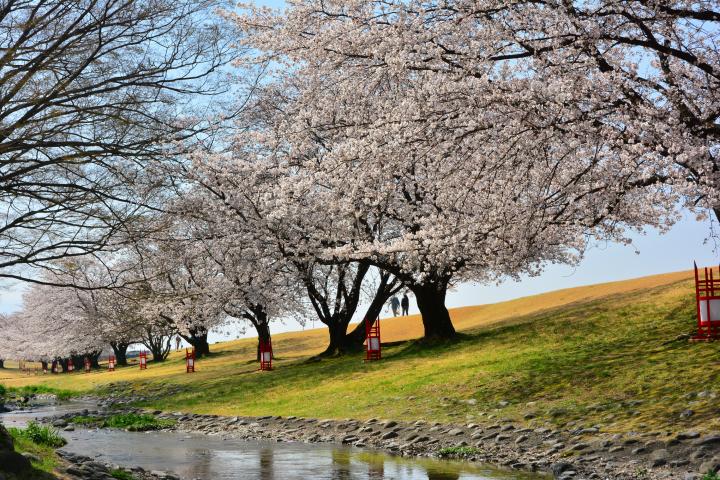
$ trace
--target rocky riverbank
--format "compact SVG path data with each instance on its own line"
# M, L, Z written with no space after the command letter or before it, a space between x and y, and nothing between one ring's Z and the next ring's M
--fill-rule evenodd
M285 442L328 442L384 451L400 456L454 457L521 470L546 472L558 479L658 480L663 479L698 480L708 471L720 470L720 434L654 432L621 434L606 433L597 428L562 430L546 428L528 429L506 421L483 425L470 423L451 425L419 421L411 423L376 419L361 421L351 419L337 420L271 416L261 417L228 417L154 411L155 417L176 421L174 429L240 439ZM74 415L67 414L50 420L61 426ZM89 413L97 415L118 414L117 409ZM139 410L125 407L120 412L142 412Z
M59 471L72 480L116 480L118 472L122 472L126 473L136 480L181 480L171 473L163 472L147 471L139 467L125 468L115 465L99 462L89 457L81 456L60 450L56 453L67 463Z

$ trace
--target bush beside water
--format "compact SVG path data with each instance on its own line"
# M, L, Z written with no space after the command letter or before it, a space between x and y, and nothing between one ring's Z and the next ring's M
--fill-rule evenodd
M441 458L452 457L466 457L476 455L480 453L479 449L474 447L464 446L458 446L454 447L446 447L439 450L438 454Z
M102 428L113 428L124 429L130 431L146 431L157 430L174 426L176 423L174 420L160 419L148 414L141 414L130 413L114 415L106 418L90 416L77 416L71 419L71 422L79 425L94 426Z
M53 448L58 448L67 444L67 441L59 434L58 430L50 426L41 425L34 421L29 423L25 429L15 428L9 428L8 430L13 437L28 440L37 445L50 447Z

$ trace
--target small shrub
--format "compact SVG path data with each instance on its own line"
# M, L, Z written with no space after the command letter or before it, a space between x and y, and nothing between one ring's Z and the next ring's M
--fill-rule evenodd
M35 444L54 448L58 448L66 445L67 441L59 434L58 430L50 426L41 425L34 421L29 423L25 429L14 428L8 429L12 436L24 438L30 440Z
M152 415L144 414L138 414L131 413L125 414L113 415L102 422L102 427L113 428L126 429L130 431L145 431L162 429L174 426L176 422L173 420L158 419Z
M136 478L130 473L126 471L117 469L111 471L110 474L113 478L120 480L136 480Z
M0 384L0 399L6 396L7 391L6 387L2 384Z
M712 471L708 471L702 478L701 480L720 480L720 475Z
M462 446L457 446L455 447L447 447L443 448L438 452L440 457L466 457L476 455L480 453L480 450L474 447Z

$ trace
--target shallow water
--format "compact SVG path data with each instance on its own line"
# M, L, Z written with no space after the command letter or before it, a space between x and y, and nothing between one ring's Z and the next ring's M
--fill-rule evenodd
M148 470L170 471L186 479L220 480L239 479L278 480L386 480L540 480L544 476L506 471L466 463L434 460L411 460L360 449L328 444L252 442L205 435L174 432L158 432L136 433L117 430L78 429L73 432L61 432L70 442L63 450L96 458L102 461L129 467L140 466ZM7 427L23 426L29 421L45 416L93 407L75 403L71 404L43 406L26 411L1 414L0 418Z

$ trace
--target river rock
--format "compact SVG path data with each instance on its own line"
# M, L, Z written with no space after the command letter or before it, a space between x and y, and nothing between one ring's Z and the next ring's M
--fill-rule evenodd
M651 457L651 463L652 467L659 467L667 464L669 453L666 449L660 449L652 452Z
M705 473L711 472L715 473L720 472L720 456L716 456L709 460L702 463L700 467L700 472Z
M565 472L571 471L574 469L573 465L567 462L558 462L553 464L550 469L553 475L558 478Z
M707 435L700 438L696 440L693 444L697 446L707 445L711 445L720 444L720 434L710 434L712 435Z

